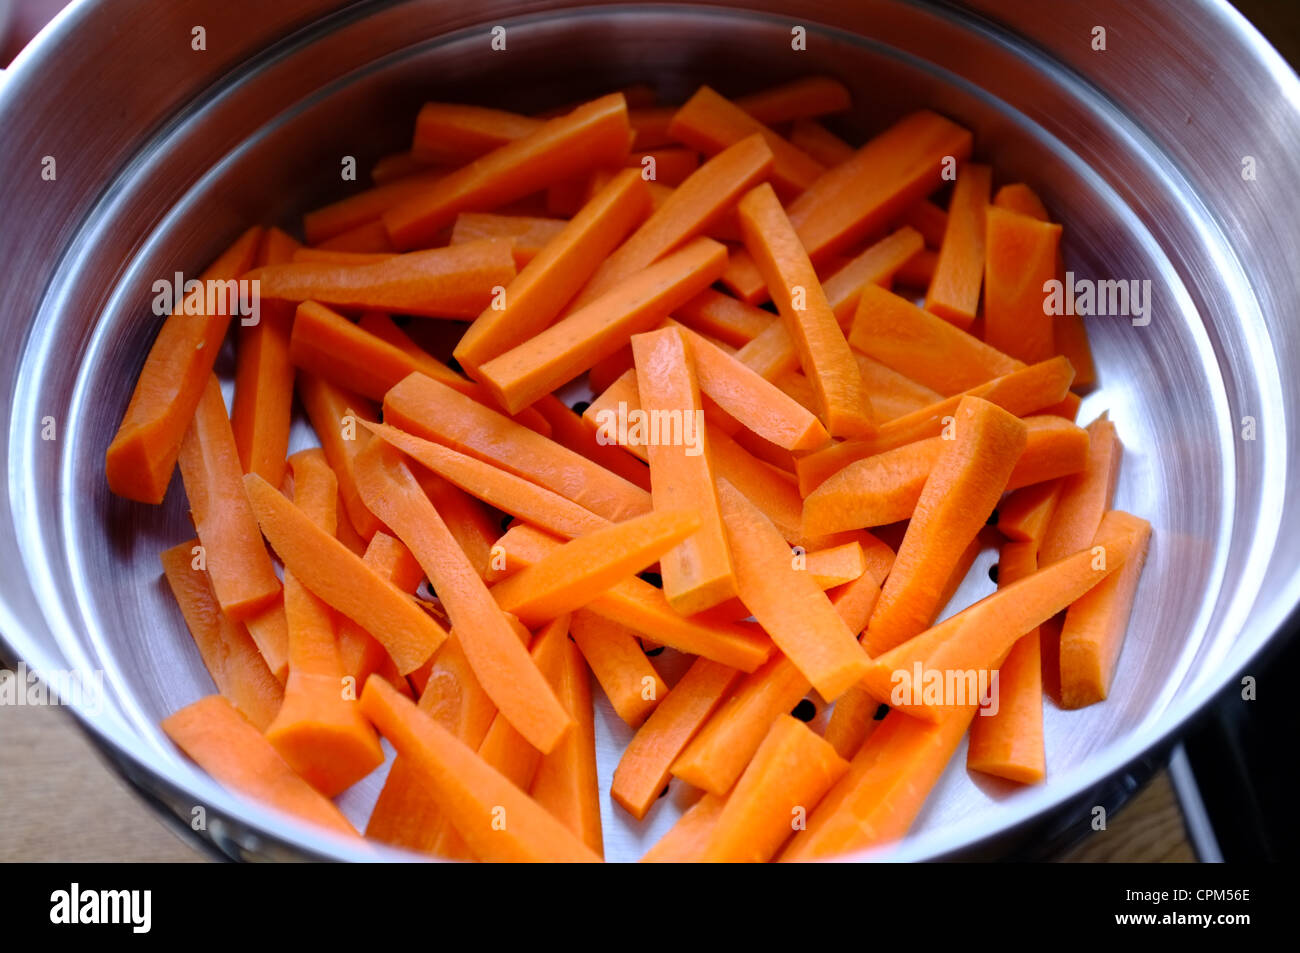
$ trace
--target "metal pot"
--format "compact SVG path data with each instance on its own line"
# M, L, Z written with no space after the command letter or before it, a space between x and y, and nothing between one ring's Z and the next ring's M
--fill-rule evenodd
M1036 829L1087 830L1085 803L1113 803L1124 768L1154 755L1214 693L1239 676L1300 601L1300 509L1285 490L1300 440L1300 391L1283 370L1300 365L1298 274L1289 260L1300 239L1292 198L1300 175L1300 82L1280 58L1226 2L1054 4L1015 0L933 5L896 0L575 6L553 0L336 4L327 0L79 3L71 5L14 64L1 88L0 253L8 278L0 306L4 473L0 629L18 656L39 671L104 672L103 711L80 705L76 716L125 774L186 821L203 805L208 837L233 856L370 858L398 853L344 844L224 791L176 752L156 726L160 718L212 688L159 576L158 552L190 533L179 480L158 509L129 504L108 495L101 461L157 325L147 306L154 279L197 270L249 221L282 221L338 192L341 156L367 161L401 145L418 104L428 98L479 101L527 111L642 79L677 97L704 80L734 94L796 74L832 72L853 88L857 109L840 131L863 136L907 109L928 105L967 123L1001 180L1030 182L1066 227L1066 261L1080 277L1151 281L1152 320L1141 327L1122 317L1089 320L1102 386L1085 400L1081 420L1109 409L1127 449L1116 505L1150 517L1156 534L1111 700L1082 712L1047 711L1049 782L1026 790L967 775L959 754L906 841L884 854L907 860L1007 849ZM607 805L604 819L610 859L633 858L677 813L665 804L641 827ZM608 710L597 713L604 787L627 734ZM382 780L374 776L344 797L342 806L361 821ZM491 50L489 29L506 26L507 50ZM792 27L807 28L806 51L792 49ZM193 27L205 28L206 50L192 49ZM41 178L44 156L54 157L56 179ZM992 588L972 580L960 600ZM1105 28L1105 50L1095 49L1095 27Z

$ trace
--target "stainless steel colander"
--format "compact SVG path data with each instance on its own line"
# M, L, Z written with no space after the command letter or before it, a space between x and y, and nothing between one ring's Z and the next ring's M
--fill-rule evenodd
M350 846L223 791L177 752L156 727L163 716L212 688L159 575L158 552L191 534L178 481L161 508L140 507L109 496L102 458L158 324L147 306L155 278L199 269L249 221L281 222L341 191L340 156L367 161L401 146L419 103L428 98L475 101L528 111L641 80L679 98L703 81L734 94L797 75L831 72L852 87L857 107L839 131L863 137L910 108L932 106L975 129L978 156L994 165L1000 181L1029 181L1065 226L1067 263L1083 277L1151 280L1155 313L1145 328L1116 317L1089 321L1102 383L1085 401L1081 421L1108 409L1127 448L1116 505L1151 518L1156 533L1111 700L1082 712L1046 711L1049 781L1027 790L966 774L960 754L894 858L915 859L1008 849L1035 831L1087 830L1086 806L1122 797L1124 770L1164 744L1214 693L1239 677L1300 602L1300 505L1287 490L1300 444L1299 270L1300 81L1228 4L1203 0L1051 4L1025 0L933 4L888 0L576 5L552 0L334 3L329 0L76 2L66 10L0 79L0 256L5 278L0 308L5 510L0 518L0 631L18 656L42 671L103 671L107 695L102 713L76 712L101 747L136 784L187 820L194 804L207 808L209 838L239 856L374 858L398 853ZM670 825L678 809L670 796L639 826L605 803L607 856L629 860ZM604 708L597 716L604 789L628 733ZM378 773L342 799L345 809L361 822L383 779ZM507 51L490 50L489 29L507 27ZM791 27L807 28L807 51L791 49ZM961 599L993 588L975 572ZM192 27L204 26L207 50L191 49ZM57 179L42 179L43 157L54 157ZM57 439L41 439L45 418L54 418ZM1095 26L1105 28L1105 50L1094 49Z

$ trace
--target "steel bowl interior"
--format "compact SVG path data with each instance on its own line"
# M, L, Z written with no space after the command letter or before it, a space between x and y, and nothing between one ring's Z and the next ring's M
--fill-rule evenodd
M128 771L182 815L202 803L221 819L215 838L233 855L370 859L396 852L344 844L224 792L178 754L157 727L161 717L213 689L159 573L158 552L192 535L179 478L157 509L127 503L108 494L101 461L158 324L148 308L155 279L194 272L249 221L292 223L299 212L358 186L339 182L340 158L354 155L360 167L402 145L418 104L429 99L480 102L527 112L637 81L651 81L670 102L706 81L729 95L813 71L835 74L853 89L857 108L831 125L856 142L911 108L933 107L975 130L978 158L993 164L999 182L1029 182L1065 227L1067 264L1079 277L1150 282L1150 323L1123 316L1088 320L1101 383L1083 402L1081 422L1109 412L1126 447L1116 505L1151 519L1155 536L1110 701L1078 713L1046 709L1049 780L1028 790L968 773L959 752L908 838L884 856L909 859L949 854L1010 830L1108 777L1167 734L1250 659L1296 603L1296 513L1285 492L1294 447L1297 393L1285 373L1300 347L1284 309L1295 302L1295 279L1265 257L1261 243L1297 237L1263 234L1266 183L1243 203L1224 192L1254 185L1240 180L1238 158L1248 153L1295 166L1297 83L1242 21L1214 4L1197 5L1192 27L1218 27L1227 53L1252 52L1260 75L1276 83L1278 127L1238 143L1191 112L1232 92L1212 84L1162 93L1187 101L1188 129L1179 138L1117 92L1114 74L1094 75L1059 49L1058 27L1024 8L1016 32L1000 23L1018 4L977 9L876 0L851 9L804 3L798 15L693 5L486 4L461 8L421 2L360 3L303 26L302 16L329 8L298 4L244 50L219 50L220 79L194 74L191 93L153 117L148 102L124 104L127 125L107 117L64 141L78 198L41 213L37 199L0 199L0 221L26 210L39 216L47 256L30 262L33 287L4 306L8 518L0 544L11 555L0 627L35 668L103 671L107 696L102 712L78 712ZM608 859L634 859L675 820L684 793L677 787L642 825L602 802ZM602 791L630 733L596 692ZM69 47L102 11L84 2L64 16L32 54ZM381 770L341 798L346 813L362 824L384 778ZM180 3L130 43L173 42L190 5ZM1131 39L1175 27L1155 11L1117 12ZM989 548L950 609L991 592ZM34 81L50 64L27 61L15 69L14 87ZM146 73L130 82L114 73L117 91L150 96ZM490 50L488 27L507 27L507 53ZM791 25L807 27L807 52L791 50ZM1225 168L1215 184L1200 161L1210 154ZM82 186L82 163L112 157ZM41 439L46 417L57 421L57 440ZM217 362L229 385L231 353ZM299 423L294 447L312 441Z

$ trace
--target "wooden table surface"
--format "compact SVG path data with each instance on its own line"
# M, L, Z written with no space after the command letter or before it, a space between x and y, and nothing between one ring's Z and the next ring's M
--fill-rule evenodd
M104 761L63 710L53 707L0 707L0 741L4 751L0 785L0 862L27 861L107 862L202 862L209 858L165 824ZM1111 820L1107 831L1094 835L1062 860L1072 861L1195 861L1168 775L1161 773Z
M101 862L189 862L206 860L206 856L171 830L104 761L67 712L57 707L0 707L0 742L3 746L3 767L0 771L0 829L6 833L0 840L0 862L26 861Z

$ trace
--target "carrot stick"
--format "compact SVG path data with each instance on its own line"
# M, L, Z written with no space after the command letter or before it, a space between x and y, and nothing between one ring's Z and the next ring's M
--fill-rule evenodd
M389 209L423 193L446 176L444 170L430 170L365 190L331 204L306 213L303 217L303 230L307 243L314 246L377 220Z
M606 445L621 447L641 460L648 463L648 449L643 435L632 429L632 410L640 410L639 382L634 368L629 368L595 396L583 413L583 420L596 435L599 442ZM620 409L626 416L626 433L619 433Z
M819 547L800 554L791 549L791 563L811 579L816 587L836 604L835 598L831 598L833 592L838 593L865 574L869 575L878 592L878 584L874 583L874 573L868 573L866 555L858 539L839 540L854 533L832 535L814 540ZM752 613L739 598L735 598L706 613L709 618L748 619ZM858 631L867 624L865 617L860 626L853 630ZM864 594L854 598L866 598Z
M895 271L894 276L895 283L909 289L923 289L928 288L933 278L938 258L938 253L928 248L922 248L906 261Z
M814 385L820 414L828 432L834 436L860 436L872 431L871 408L861 381L861 375L810 262L791 224L770 186L765 184L749 192L737 207L746 246L756 262L775 301L798 354L800 365Z
M766 176L772 167L772 152L758 134L746 137L710 159L680 185L621 246L600 265L569 307L570 312L582 308L647 268L655 262L708 231L746 190Z
M259 651L276 680L283 684L287 678L288 664L288 632L282 596L277 598L257 613L246 618L243 622Z
M942 243L947 228L948 216L947 212L928 199L924 199L910 206L900 219L900 224L914 228L923 236L926 248L938 249Z
M224 787L264 804L335 833L356 837L357 831L334 805L295 773L263 735L222 695L209 695L175 712L162 721L162 729L185 753Z
M944 418L952 414L962 398L969 396L981 398L1019 416L1040 412L1066 394L1074 373L1069 361L1058 357L1008 373L882 425L872 440L878 451L942 432Z
M780 650L792 661L825 699L832 700L861 678L870 663L847 625L807 573L793 567L790 551L780 533L741 493L724 480L719 483L719 494L736 567L736 579L740 597Z
M649 470L645 464L619 446L601 443L592 429L585 424L581 416L553 395L546 395L532 407L539 412L551 427L551 438L557 443L621 477L648 492L650 488Z
M895 556L894 551L885 543L864 529L847 533L833 534L820 540L823 554L833 547L855 546L862 551L864 570L857 578L827 590L828 595L837 612L853 632L859 633L865 628L879 595L879 587L887 577Z
M976 707L971 706L933 724L891 711L862 746L839 783L826 794L808 821L808 830L797 832L779 859L783 861L810 861L886 843L902 837L914 821L968 729Z
M505 408L515 412L581 374L595 362L619 350L628 336L652 328L671 310L711 284L721 273L726 261L726 246L702 237L648 267L534 336L528 341L483 364L478 370L482 381Z
M336 254L369 255L396 255L396 249L389 240L389 230L385 229L379 217L355 226L310 247L305 246L294 251L294 261L311 260L323 261L328 260L318 256ZM426 170L429 166L421 166L421 170ZM312 256L307 256L308 252L312 252Z
M342 387L372 399L381 400L390 388L412 373L420 372L484 404L494 405L493 399L481 385L466 379L424 351L387 316L376 312L367 312L356 325L329 308L314 302L306 302L299 306L290 343L290 356L295 365ZM515 416L521 424L544 435L549 434L549 428L542 416L529 408Z
M675 141L668 131L672 118L676 111L676 106L635 106L629 104L629 123L633 132L632 150L657 148L674 144Z
M410 154L414 160L425 163L457 166L467 163L507 144L535 132L544 124L542 120L501 110L468 105L429 102L422 107L417 116Z
M848 762L837 754L832 746L800 721L788 715L782 715L774 723L731 793L719 815L700 859L706 862L765 862L771 859L794 830L801 829L800 819L811 813L820 799L848 770Z
M105 456L105 471L110 490L116 495L140 502L161 504L178 456L181 443L202 397L233 310L226 291L209 303L206 289L216 288L215 283L235 280L248 270L257 251L262 229L255 227L247 231L200 276L201 285L164 321L140 372L129 403Z
M700 164L700 155L694 149L674 147L635 151L629 157L627 166L637 170L642 178L647 182L654 181L670 187L678 186L697 170Z
M736 346L729 344L713 335L706 332L698 332L672 317L668 317L662 322L661 327L676 326L697 335L702 339L729 356L734 356L738 349Z
M714 290L707 289L674 310L674 318L693 330L720 340L735 347L740 347L749 342L776 320L772 314Z
M406 366L419 371L483 402L489 399L480 386L468 380L449 366L431 355L398 325L389 315L376 311L367 311L361 315L355 326L361 330L400 350L409 360ZM532 421L520 421L541 433L547 432L544 426L538 426ZM397 376L393 383L402 378Z
M1060 497L1044 533L1039 553L1039 564L1045 566L1085 547L1096 533L1104 515L1111 505L1123 449L1114 424L1103 416L1092 422L1086 429L1090 437L1088 459L1085 469L1065 479Z
M802 542L800 522L802 505L797 488L794 484L780 475L771 467L758 460L725 434L715 432L712 443L718 476L734 486L775 524L785 538L792 542Z
M825 537L806 538L804 542L815 549L838 545L851 541L857 542L864 553L865 573L872 577L878 585L883 583L891 569L896 556L893 548L881 538L866 530L855 530L850 532L831 534ZM851 628L858 632L866 626L866 619L859 625L853 624L852 618L845 616ZM833 603L836 598L832 595Z
M410 249L433 240L441 228L451 224L460 211L487 211L523 197L563 177L603 165L620 163L626 154L630 132L626 104L621 94L614 94L589 102L564 116L548 120L531 133L499 147L383 213L383 219L396 248Z
M1067 357L1076 370L1075 388L1082 392L1087 390L1095 383L1096 373L1086 329L1080 316L1076 314L1064 313L1051 317L1051 331L1042 331L1041 337L1052 341L1056 352ZM1026 184L1011 184L1000 189L994 199L994 205L1044 223L1049 222L1049 215L1041 200ZM1059 245L1059 230L1056 234L1057 244L1053 276L1060 278L1065 271ZM1029 230L1025 223L1020 223L1020 230ZM1038 232L1039 241L1043 241L1043 233ZM1027 289L1024 297L1030 297Z
M486 581L490 573L494 555L493 548L500 535L500 519L488 506L437 474L422 466L413 466L412 471L414 478L436 509L477 574Z
M1019 416L1033 413L1060 399L1067 391L1074 372L1064 357L1057 358L1027 367L882 424L874 437L861 440L844 441L801 457L796 462L796 471L801 485L812 489L852 461L888 451L919 440L943 434L947 419L954 415L961 400L967 397L978 397Z
M579 211L588 195L592 177L602 170L597 170L590 172L584 172L564 178L550 185L544 192L545 202L545 211L548 216L560 218L570 218Z
M634 366L634 360L630 344L626 344L607 357L603 358L592 365L587 376L588 385L593 393L599 393L604 391L620 377Z
M353 265L318 262L302 262L267 266L253 270L248 279L261 281L261 294L268 299L301 302L310 300L335 307L394 311L434 318L471 319L492 303L498 287L504 287L516 274L509 240L491 239L408 253Z
M942 400L942 395L880 362L861 353L855 353L864 384L871 398L873 409L881 420L888 421L928 406Z
M783 375L799 372L799 356L793 340L783 320L778 319L773 321L761 332L737 351L736 358L766 379L775 380ZM816 397L810 386L810 402L815 402Z
M1058 403L1042 408L1042 412L1046 414L1055 414L1073 422L1077 420L1077 415L1081 405L1082 399L1077 393L1070 392Z
M848 323L857 304L862 287L869 283L887 282L890 274L918 243L916 235L903 228L874 244L833 274L822 286L840 324ZM783 322L771 320L767 313L724 296L719 297L763 317L765 324L745 342L734 357L766 379L788 382L788 375L796 372L798 361L795 345ZM864 376L864 383L874 400L875 388L881 387L879 369L885 370L899 380L907 379L858 353L858 364ZM816 399L808 384L806 407ZM870 368L878 369L873 377Z
M419 708L442 724L457 737L476 750L488 730L497 709L476 678L459 636L453 632L441 650L433 657L428 680L420 694Z
M850 541L845 543L807 552L805 558L805 570L819 588L823 591L852 582L861 576L866 570L866 561L861 545L856 541Z
M202 545L212 586L223 611L234 621L242 621L268 605L282 590L243 489L242 473L218 378L210 374L191 424L181 444L179 462L192 517Z
M345 694L344 672L337 648L335 618L329 607L306 589L286 566L284 600L289 636L289 671L282 704L272 724L265 730L268 739L297 773L328 798L338 795L384 762L384 755L376 734L357 709L354 695ZM293 469L295 504L317 529L332 534L336 518L337 482L320 449L296 453L289 463Z
M771 725L781 714L788 713L811 689L810 683L794 663L784 655L776 653L759 669L743 678L731 695L688 744L671 767L671 773L687 783L718 795L724 795L730 790L761 743Z
M380 680L371 680L362 695L361 708L402 755L406 757L437 804L478 858L491 862L599 862L599 858L552 815L485 763L474 751Z
M475 458L382 424L366 424L369 431L463 491L499 509L557 535L570 539L615 525L558 494Z
M586 610L579 610L573 614L570 633L617 714L632 728L640 726L668 692L668 688L650 663L631 629Z
M252 473L244 479L251 505L263 532L284 564L313 594L381 640L403 674L418 668L446 638L446 633L408 597L376 574L332 536L315 525L277 490Z
M476 457L541 486L548 487L603 518L616 522L650 510L650 494L581 456L454 391L418 373L411 375L389 390L384 403L385 422L423 438L434 440L462 453Z
M795 456L792 452L781 447L749 429L737 426L733 418L726 426L733 429L732 438L751 455L762 461L788 481L794 476ZM711 402L706 405L706 422L710 410L717 406Z
M995 670L1018 639L1069 605L1121 567L1142 546L1141 521L1120 511L1109 511L1089 548L1083 549L1020 579L902 644L876 657L862 685L877 698L889 698L891 707L933 722L963 703L956 695L971 695L968 676L951 693L926 691L936 672L948 679L948 673L970 674Z
M661 415L657 418L643 417L639 391L639 381L634 368L629 368L593 400L584 412L584 418L594 430L598 441L604 444L622 447L642 461L649 461L649 444L658 439L657 434L670 432L666 428L677 428L677 416ZM704 395L701 399L704 420L715 440L741 431L741 424ZM684 423L680 435L672 437L694 445L696 431L683 429L693 426L689 421ZM668 319L663 326L687 330Z
M1096 370L1086 329L1082 317L1076 314L1062 314L1054 316L1053 331L1054 342L1058 353L1066 357L1077 370L1074 387L1082 393L1090 389L1096 382ZM1058 275L1063 271L1062 267L1058 264Z
M657 510L587 534L564 544L535 563L493 586L492 594L503 611L511 613L526 625L534 626L579 608L621 580L646 569L698 531L700 518L688 510Z
M643 819L668 782L672 763L718 707L740 676L736 670L704 658L698 658L654 710L627 746L615 771L610 792L612 799L638 820Z
M1024 367L1020 361L987 345L954 325L917 307L905 299L873 284L863 289L849 338L854 347L901 373L945 395L953 395Z
M852 158L828 171L790 206L789 218L810 260L816 265L882 228L906 208L943 184L939 174L946 156L963 162L971 152L972 134L935 113L923 110L905 117L861 147ZM731 260L723 281L743 300L757 305L765 298L764 278L748 255L738 254Z
M661 564L663 591L671 607L685 616L716 606L738 594L714 481L714 469L692 352L680 329L672 327L634 336L632 342L638 373L638 389L642 410L652 419L670 420L675 415L681 424L675 431L668 424L647 449L652 477L652 500L656 512L670 512L688 507L701 514L696 532L665 555Z
M1117 661L1122 648L1139 580L1145 563L1151 532L1150 523L1130 516L1127 521L1133 527L1134 543L1122 567L1071 605L1066 614L1059 644L1060 695L1063 708L1076 709L1102 701L1108 697Z
M297 380L298 394L327 459L335 473L349 521L363 539L368 541L381 527L381 523L365 505L356 488L354 473L355 457L370 438L367 431L358 425L360 421L377 419L377 412L369 401L310 373L300 373Z
M798 369L781 374L774 382L781 390L802 406L806 408L816 408L816 397L811 382Z
M391 243L381 220L374 219L344 231L316 244L313 248L319 252L344 252L378 254L390 254L396 251Z
M371 674L379 673L395 683L395 687L402 692L405 681L397 671L383 644L350 619L341 616L337 621L337 638L339 658L344 674L354 677L356 686L362 686ZM390 582L404 593L414 594L423 579L423 571L403 543L383 532L376 532L365 549L362 560L382 578ZM339 513L339 525L346 523L346 513Z
M984 306L985 341L998 350L1029 363L1047 359L1056 353L1053 335L1053 318L1044 312L1044 285L1055 276L1061 228L1005 209L994 207L987 211L987 225Z
M1041 200L1030 187L1022 183L1003 185L994 196L993 206L1004 209L1044 222L1049 221L1049 215Z
M1064 481L1059 478L1033 484L1016 491L999 504L997 529L1011 541L1034 541L1036 551L1042 541L1052 514L1056 507L1063 489Z
M409 149L404 151L390 153L381 157L370 167L370 180L378 185L390 182L421 172L430 170L434 165L414 158Z
M594 598L587 608L601 617L626 626L657 642L685 653L702 655L733 667L749 671L756 669L771 653L771 642L755 628L715 619L710 612L696 616L681 616L672 609L661 590L637 577L629 577ZM559 548L560 542L533 528L521 524L512 527L498 542L506 564L514 571L527 568Z
M838 698L825 728L824 737L842 759L851 760L879 725L875 717L881 704L869 693L859 685L851 688Z
M202 660L219 692L261 731L273 720L283 697L283 687L269 668L253 640L242 624L231 621L220 609L206 572L193 566L193 549L199 540L195 539L164 551L161 556L164 573Z
M363 396L379 400L398 382L417 370L463 392L474 385L465 380L466 389L455 381L456 375L449 368L426 366L395 344L348 320L336 312L315 302L305 302L298 307L291 340L291 358L295 365L310 373Z
M825 445L830 439L820 421L810 412L750 368L696 332L681 327L693 358L700 389L723 410L748 430L783 449L793 451L810 451Z
M996 710L982 708L973 720L967 754L967 768L1025 784L1040 783L1046 776L1046 765L1043 726L1043 698L1039 631L1036 626L1016 641L997 672ZM1036 544L1032 542L1006 542L999 548L998 587L1002 588L1037 571Z
M717 155L730 146L752 135L760 135L771 151L773 158L769 181L786 196L796 196L812 185L825 170L824 166L733 103L706 86L702 86L677 112L669 125L669 134L709 156Z
M789 134L790 143L807 154L827 168L838 165L850 159L856 151L850 145L815 119L809 118L801 118L794 121Z
M1021 421L995 405L976 398L963 398L954 415L953 438L945 443L924 486L895 561L864 635L864 646L873 657L899 645L930 626L943 605L939 597L964 548L975 538L1002 494L1011 471L1027 440L1026 426Z
M857 309L863 287L872 284L886 286L897 270L921 249L922 239L918 231L905 226L874 243L831 274L823 284L825 295L841 326L849 325Z
M630 110L653 107L658 101L658 93L654 87L646 83L633 83L614 90L623 94ZM581 104L585 100L570 100L553 107L529 114L539 118L552 118L568 113Z
M725 804L725 797L707 792L681 816L673 826L641 859L640 863L686 863L699 861Z
M511 216L489 213L462 212L457 217L451 233L450 244L455 245L484 240L507 239L511 240L511 251L517 269L522 269L540 252L542 248L564 229L566 222L556 219L531 216Z
M457 360L472 374L484 363L524 343L551 324L597 266L649 211L650 201L647 186L634 171L627 170L618 174L577 213L539 252L538 257L507 285L502 297L503 307L490 306L482 311L458 343L454 353Z
M462 645L479 681L498 708L527 741L544 753L553 749L572 722L522 646L510 624L440 516L396 452L381 442L373 442L357 458L357 481L363 498L395 531L423 567L444 606L453 625L462 635Z
M836 78L825 76L808 76L737 98L735 102L740 108L759 121L769 125L844 111L853 107L849 90Z
M548 658L539 658L539 666L574 720L575 726L554 751L542 757L534 773L529 791L532 797L577 836L595 853L603 858L604 854L596 755L594 716L587 665L577 646L568 637L568 619L550 624L536 639L555 643L555 652L545 652Z
M400 152L390 152L385 156L380 156L370 168L370 180L376 185L380 185L421 172L426 172L433 167L433 163L423 163L411 154L411 149Z
M505 716L498 712L478 748L478 755L517 787L526 792L529 788L542 756L511 724ZM556 679L562 642L567 642L568 616L562 616L548 624L535 638L521 627L519 632L525 644L531 642L528 655L553 688L557 688ZM571 729L565 736L566 740L574 733Z
M260 308L260 320L254 325L240 324L237 331L235 390L231 413L231 426L242 469L246 472L256 472L277 486L284 475L291 419L294 373L288 354L294 308L286 303L265 301ZM279 264L290 259L298 242L277 228L270 228L263 236L257 259L258 265Z
M947 582L937 603L943 607L949 606L961 585L969 574L971 568L984 547L984 537L991 534L981 533L971 540L958 559L955 567L949 576Z
M356 265L365 265L391 261L399 255L393 252L367 252L306 247L294 250L290 263L304 263L329 264L349 266Z
M974 320L980 297L980 289L985 270L986 218L991 192L992 171L990 166L966 162L959 169L949 205L944 239L939 248L935 269L926 297L926 309L963 330L968 329Z
M495 718L496 709L476 679L456 635L452 634L430 661L429 678L420 695L417 707L472 750L477 750ZM400 755L394 761L368 822L365 836L391 844L428 853L435 853L441 844L456 838L454 830L422 783L417 769Z
M854 461L809 492L804 501L803 532L812 536L865 526L881 526L912 517L926 480L948 442L937 436ZM1007 479L1007 490L1016 490L1083 470L1088 458L1089 437L1087 431L1057 417L1038 416L1024 419L1027 440Z

